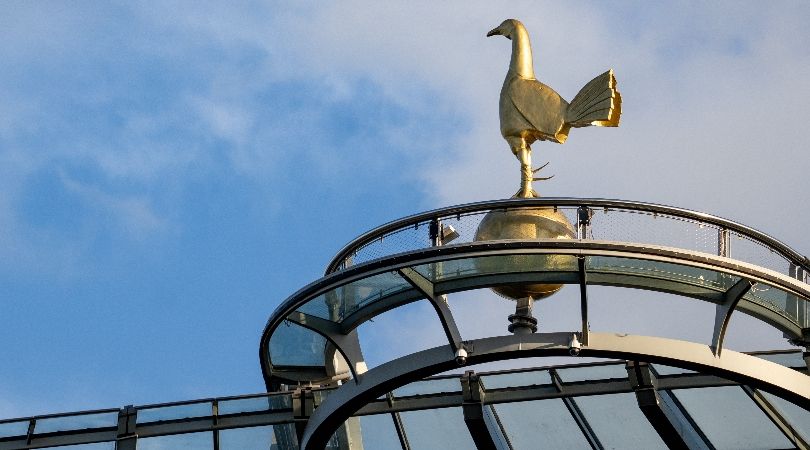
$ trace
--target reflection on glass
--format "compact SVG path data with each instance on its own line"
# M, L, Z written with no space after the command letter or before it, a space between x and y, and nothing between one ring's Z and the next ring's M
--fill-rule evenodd
M576 382L596 380L615 379L626 379L628 376L625 367L625 363L615 364L592 366L563 368L557 369L557 373L563 382Z
M240 413L245 412L250 412L265 411L270 409L270 402L267 396L262 397L246 398L242 399L224 400L218 402L218 414L223 415Z
M797 318L797 302L803 305L806 301L799 297L789 294L782 290L764 283L756 283L743 298L744 299L778 312L796 322ZM789 303L793 305L792 311L789 311L788 305Z
M778 411L787 421L802 437L806 441L810 440L810 412L799 406L782 398L763 391L759 391Z
M714 446L719 450L726 449L759 449L792 448L793 446L748 395L738 386L726 386L697 389L687 389L673 390L672 393L682 404Z
M482 375L481 379L485 389L498 389L510 387L514 387L538 385L546 385L552 383L549 372L545 370L532 370L534 371L513 372L488 375Z
M324 366L324 351L326 340L322 335L294 323L284 321L273 333L270 340L270 358L273 365L282 366L303 366L320 367Z
M630 393L623 394L599 395L576 397L575 401L583 415L602 444L606 448L629 448L664 449L668 448L639 408L634 394Z
M401 413L401 417L411 450L460 449L474 449L475 445L465 424L462 411L459 407L428 410L412 411Z
M586 261L587 271L597 273L609 273L633 275L671 281L705 287L718 291L725 291L736 283L740 278L736 276L726 274L706 269L677 264L655 261L627 258L600 256L587 256Z
M314 316L333 321L339 322L361 307L395 293L412 288L410 284L395 272L386 272L355 281L334 289L314 298L298 308L298 311Z
M137 442L137 450L204 450L209 449L213 450L213 432L202 432L144 438L139 438Z
M91 428L116 427L118 422L118 412L109 412L107 413L89 414L39 419L36 422L34 432L36 434L48 433L69 430L77 430Z
M294 433L287 424L282 425L253 427L221 430L219 436L219 446L220 450L267 450L271 449L286 450L293 450L298 448Z
M545 400L497 404L493 406L506 434L515 450L530 449L591 449L590 445L561 399L551 399Z
M181 419L197 417L212 416L212 404L208 402L195 403L180 405L162 407L139 409L137 415L137 423L141 423Z
M401 447L394 423L393 418L390 414L377 414L379 415L359 416L360 425L360 429L362 433L364 449L397 450L401 450Z
M20 436L27 435L30 421L28 419L23 421L16 421L12 422L0 423L0 437Z
M577 272L577 260L575 256L554 254L555 255L537 254L516 255L512 254L457 259L414 266L413 269L434 282L467 276L504 273L514 273L546 271L565 272Z
M393 392L396 397L401 397L419 395L424 395L442 393L457 392L461 392L461 384L459 376L450 378L430 379L411 383L396 389Z

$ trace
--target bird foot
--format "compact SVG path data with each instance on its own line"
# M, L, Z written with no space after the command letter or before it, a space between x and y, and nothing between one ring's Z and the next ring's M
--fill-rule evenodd
M521 188L516 194L511 197L514 198L539 198L540 196L537 192L530 188Z
M534 169L533 168L532 173L536 173L538 172L547 166L550 162L550 161L548 162L536 169Z

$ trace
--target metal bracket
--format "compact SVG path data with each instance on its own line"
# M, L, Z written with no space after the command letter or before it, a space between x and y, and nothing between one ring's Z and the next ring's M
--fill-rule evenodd
M722 351L723 342L731 316L738 303L743 297L753 287L754 283L744 278L742 278L724 293L723 303L716 306L715 321L712 342L712 347L714 355L718 358Z
M461 336L445 297L436 295L433 283L418 272L408 267L397 269L397 272L427 299L431 302L437 314L454 353L463 348Z
M297 311L287 316L287 320L309 329L323 336L334 345L344 358L348 365L355 382L359 382L362 375L367 370L362 351L357 330L353 330L348 333L344 333L342 327L337 323Z

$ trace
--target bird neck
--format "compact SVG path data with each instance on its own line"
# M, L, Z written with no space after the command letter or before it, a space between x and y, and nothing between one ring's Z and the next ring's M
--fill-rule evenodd
M528 33L522 25L518 25L512 37L512 51L510 65L510 72L513 72L522 78L533 79L535 78L533 67L533 60L530 41Z

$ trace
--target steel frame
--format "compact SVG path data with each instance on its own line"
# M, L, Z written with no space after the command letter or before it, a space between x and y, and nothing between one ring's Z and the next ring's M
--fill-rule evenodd
M493 241L423 249L359 265L323 278L305 287L285 301L269 319L260 343L260 360L264 377L269 389L274 385L272 381L273 372L268 350L272 331L285 320L295 321L321 334L334 343L336 333L349 333L363 322L383 312L420 299L426 299L432 302L454 352L460 347L461 338L447 305L438 297L443 294L504 284L539 280L580 284L582 300L582 323L581 338L587 339L587 296L585 288L586 284L641 287L645 289L685 294L668 286L668 281L653 277L644 287L630 281L645 278L638 274L607 275L603 274L585 274L581 261L578 274L535 272L533 267L520 268L521 272L475 275L444 282L432 283L410 268L416 265L446 261L454 259L515 254L566 254L582 258L589 256L613 256L664 262L713 270L747 279L725 292L719 290L713 298L695 295L699 299L719 302L712 344L719 355L731 312L737 308L774 326L794 340L803 337L801 328L786 317L754 303L742 300L746 284L761 283L775 285L799 299L810 299L810 286L784 275L749 264L701 253L672 248L599 241L563 240L536 241ZM375 302L354 312L341 323L322 328L315 325L330 321L303 321L296 309L308 301L330 290L354 281L389 271L398 271L413 287L412 291L398 292L386 301ZM351 366L356 367L355 351L339 349Z
M582 349L582 356L626 359L672 365L711 374L767 391L787 399L806 409L810 409L810 384L805 374L756 357L727 350L717 357L710 346L665 338L590 332L591 345ZM398 387L456 367L454 356L449 345L433 348L402 357L372 369L357 383L344 385L333 392L312 414L303 433L301 448L308 450L322 449L329 437L345 420L374 399ZM503 336L479 339L467 342L469 364L475 364L508 359L567 355L570 333L536 333L527 335Z

